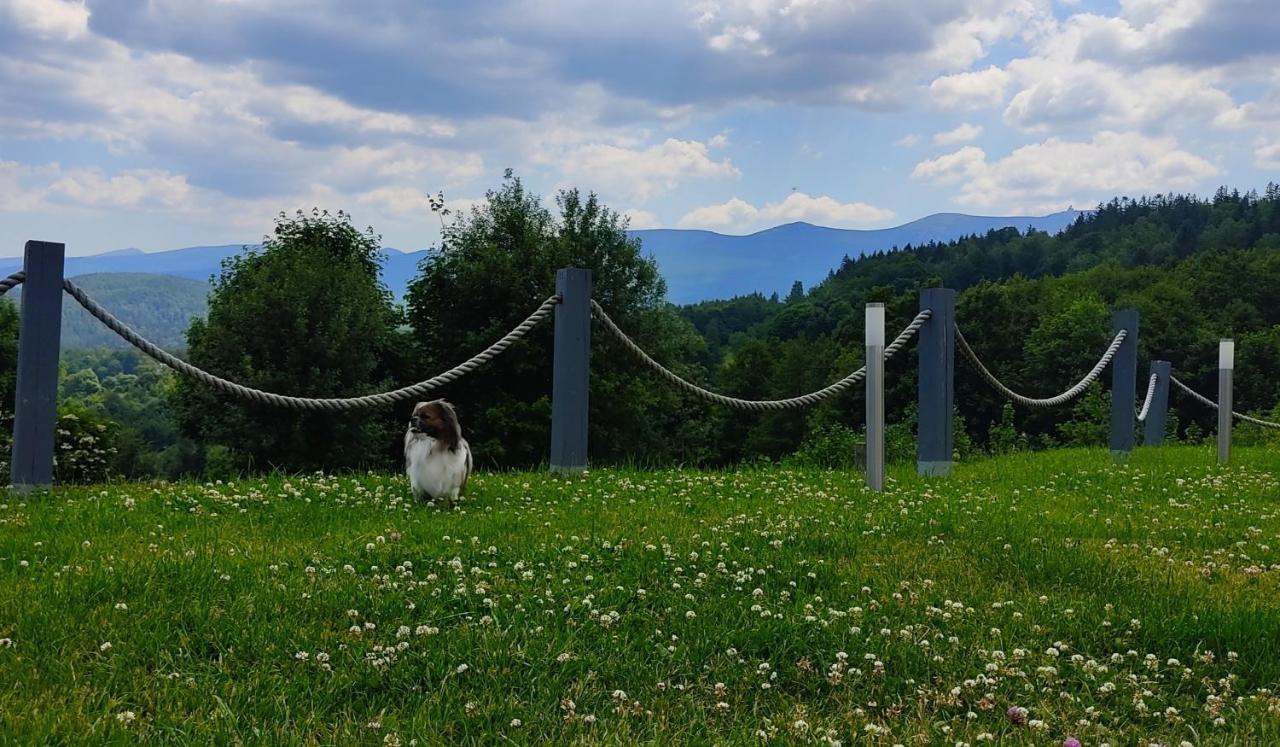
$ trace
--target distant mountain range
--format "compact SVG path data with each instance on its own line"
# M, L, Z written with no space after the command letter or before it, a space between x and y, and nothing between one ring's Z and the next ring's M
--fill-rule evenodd
M260 248L260 244L232 244L212 246L200 246L156 252L144 252L135 248L117 250L95 255L66 258L64 273L69 277L89 274L112 273L146 273L181 277L206 282L219 273L222 260L240 253L247 247ZM383 279L398 298L402 296L410 280L417 275L418 263L428 255L428 251L404 252L393 249L383 249ZM0 258L0 275L6 275L21 268L22 258Z
M1058 233L1076 220L1081 211L1069 210L1045 216L986 217L947 213L936 214L893 228L873 230L834 229L796 222L741 236L699 230L655 229L630 231L642 242L643 251L655 258L668 285L668 299L679 304L759 292L785 294L797 279L808 288L824 279L844 258L934 241L944 242L1005 227ZM180 345L190 317L203 314L209 279L219 272L221 260L242 252L246 244L193 247L150 253L130 248L66 260L66 275L80 278L81 285L121 318L161 344ZM383 250L383 281L400 299L429 251L405 252L388 248ZM78 306L64 313L64 347L95 347L111 340L109 333L96 330ZM0 258L0 276L21 268L21 258Z
M989 217L947 213L934 214L894 228L871 230L831 229L800 222L783 225L741 237L700 230L654 229L630 232L641 240L646 252L655 257L668 284L670 301L680 304L757 292L785 294L797 279L807 288L826 278L829 271L838 268L844 256L853 258L869 253L936 241L943 242L1010 226L1025 232L1029 228L1056 234L1074 222L1082 211L1070 210L1039 217Z
M642 241L644 251L654 257L667 281L670 300L679 304L752 293L786 293L795 279L810 287L838 267L843 257L936 241L947 241L1000 228L1011 227L1057 233L1075 221L1081 211L1069 210L1045 216L987 217L948 213L935 214L894 228L871 230L834 229L796 222L741 236L699 230L655 229L630 231ZM139 272L178 276L205 281L218 272L221 260L242 251L243 244L195 247L147 253L132 248L90 256L67 258L67 276L109 272ZM383 279L399 299L428 252L385 249ZM19 258L0 258L0 273L7 274L21 267Z

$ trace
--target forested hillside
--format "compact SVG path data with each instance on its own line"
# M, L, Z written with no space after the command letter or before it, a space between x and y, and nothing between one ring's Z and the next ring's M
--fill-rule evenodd
M154 342L170 350L180 350L185 347L185 330L193 318L205 316L209 283L188 278L152 273L110 272L78 275L71 279L120 319ZM63 294L61 346L64 353L99 348L122 348L128 346L120 338L87 313L73 298ZM11 293L16 303L21 296L20 286Z
M894 333L917 312L919 288L943 286L959 290L957 320L987 365L1015 388L1035 396L1061 391L1094 363L1110 339L1110 310L1127 306L1141 311L1140 352L1142 376L1150 359L1171 360L1176 376L1210 394L1219 337L1238 339L1236 395L1240 408L1270 410L1280 399L1280 187L1270 184L1263 195L1221 190L1210 200L1174 195L1106 203L1058 236L1004 230L949 243L911 247L844 262L822 285L783 300L754 296L687 306L682 312L708 341L703 363L714 369L719 386L741 397L774 397L812 390L861 365L863 303L886 301ZM1105 405L1100 387L1074 409L1004 413L1001 401L958 359L957 412L978 444L995 448L1103 441ZM729 418L728 431L745 448L731 456L784 455L823 423L861 423L862 400L855 394L812 412ZM915 396L914 355L890 362L889 421L909 425ZM1180 434L1197 438L1212 424L1209 411L1174 397Z

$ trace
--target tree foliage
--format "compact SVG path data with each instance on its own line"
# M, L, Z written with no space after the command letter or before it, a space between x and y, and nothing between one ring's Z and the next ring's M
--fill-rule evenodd
M1066 389L1096 362L1111 338L1111 311L1122 307L1140 310L1140 372L1154 359L1172 361L1177 376L1205 393L1213 393L1218 338L1237 338L1236 394L1241 406L1264 413L1280 402L1280 310L1280 187L1270 185L1263 196L1222 189L1209 201L1182 195L1113 200L1084 215L1061 235L1003 229L954 241L873 254L851 260L801 298L780 305L757 295L693 305L681 310L709 339L707 365L718 383L738 396L771 397L795 395L840 377L861 364L862 307L871 300L888 303L889 327L902 327L916 314L920 288L943 286L959 289L957 319L988 366L1012 388L1032 396L1046 396ZM1004 400L958 359L956 403L974 441L990 450L1069 443L1097 443L1107 424L1102 392L1109 387L1109 371L1080 406L1006 413ZM732 459L774 454L793 436L799 439L830 422L859 423L863 401L858 391L799 416L731 419L740 429L723 432L721 455ZM889 421L902 420L916 396L914 347L887 364ZM1174 393L1170 402L1182 433L1202 434L1213 430L1213 412ZM781 436L771 443L749 437L752 429L767 429ZM1240 425L1240 438L1254 438L1255 427Z
M444 228L440 250L427 260L406 294L408 318L416 339L416 370L421 377L457 364L513 328L554 290L557 269L576 266L593 271L593 296L619 324L657 357L685 370L702 346L698 334L665 303L665 285L653 261L641 255L639 241L626 236L624 219L601 203L595 195L568 189L557 194L555 215L509 171L501 187L488 193L485 202L458 216ZM457 406L479 464L528 467L548 457L552 360L552 324L543 324L496 362L441 390ZM592 458L601 463L628 459L695 460L706 446L706 434L698 432L698 411L650 376L596 328L593 335L590 410Z
M273 235L265 238L261 250L248 250L225 261L211 291L207 320L195 319L187 333L190 362L217 375L264 390L313 397L351 396L381 389L390 382L396 357L392 342L398 318L389 293L378 277L380 240L370 229L361 233L346 214L316 211L278 217ZM390 412L373 410L354 413L298 412L237 400L182 379L174 397L181 432L206 446L221 446L239 456L239 464L259 468L332 469L387 462Z

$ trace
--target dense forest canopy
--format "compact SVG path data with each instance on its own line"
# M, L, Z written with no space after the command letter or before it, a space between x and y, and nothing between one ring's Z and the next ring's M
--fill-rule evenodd
M862 308L866 302L887 302L892 326L903 327L918 310L918 289L943 286L959 290L957 320L987 364L1015 389L1040 396L1062 390L1093 364L1109 342L1111 310L1133 307L1141 312L1140 371L1156 358L1171 361L1179 378L1211 394L1218 338L1237 338L1236 398L1241 407L1270 411L1280 400L1280 299L1280 188L1271 183L1262 195L1221 189L1208 201L1189 195L1160 195L1135 200L1118 198L1081 217L1059 236L1005 229L952 242L897 249L848 260L802 298L780 301L756 295L692 305L681 310L708 342L704 364L716 370L724 387L744 386L742 373L750 370L752 395L774 397L814 389L857 366L861 360ZM1106 410L1092 397L1075 408L1006 413L1001 400L960 360L957 364L957 412L976 442L990 448L993 429L1014 427L1025 444L1103 443L1105 429L1080 427L1081 418L1103 422ZM816 423L860 423L862 400L855 394L809 413L786 413L755 422L735 417L752 443L774 442L762 452L775 458L813 432ZM909 355L890 364L889 420L911 420L915 383L915 360ZM1212 425L1211 412L1174 397L1179 434L1199 439Z
M417 380L477 349L525 315L549 289L555 268L568 262L595 268L603 304L663 362L720 391L744 398L777 398L812 391L862 365L862 307L873 300L887 303L891 336L915 315L921 288L944 286L959 290L957 320L989 367L1015 389L1037 397L1062 391L1094 363L1111 338L1111 313L1120 307L1140 310L1140 378L1151 360L1171 360L1176 375L1206 394L1213 394L1218 338L1237 339L1236 408L1280 418L1280 186L1272 184L1261 194L1221 189L1210 199L1178 194L1112 201L1081 217L1060 236L1006 229L951 242L904 247L847 260L808 291L797 284L786 298L758 294L676 308L662 303L662 286L620 218L590 195L563 192L555 215L511 176L486 202L448 225L444 250L424 264L406 310L390 310L374 278L359 306L308 302L302 311L273 301L273 283L252 281L260 300L237 299L255 320L268 313L279 329L341 328L356 310L375 365L350 379L371 386ZM863 401L856 391L808 410L760 414L729 411L688 398L635 364L617 344L598 332L593 343L593 458L605 462L726 464L761 458L845 465L861 428ZM235 449L252 443L269 450L264 432L305 436L286 411L218 418L217 440L205 444L208 422L191 415L216 404L128 350L66 356L61 390L66 433L92 434L103 455L77 462L128 476L235 473L250 465ZM465 403L464 423L474 425L487 466L527 466L545 458L549 337L547 328L484 374L456 383L447 394ZM1013 409L957 360L957 450L962 454L1106 442L1109 374L1073 405L1047 410ZM323 337L267 344L251 361L233 356L238 320L218 332L226 354L208 361L230 373L252 370L256 379L278 390L353 393L306 360L329 360ZM891 458L913 459L916 363L911 347L887 366ZM292 241L231 266L234 270L276 263L289 267L296 287L321 277L346 244L307 249L307 241ZM395 445L382 445L399 427L393 420L370 429L355 423L361 452L344 451L343 463L395 468ZM1174 393L1169 430L1180 439L1201 440L1213 429L1212 412ZM0 370L12 371L17 326L11 309L2 308L0 323ZM367 235L342 225L323 237L349 242L356 264L373 251ZM314 457L292 465L288 451L275 451L268 463L287 470L321 466ZM1236 437L1247 442L1276 436L1242 423ZM209 346L209 326L193 326L196 351ZM303 222L281 227L291 239L315 227ZM459 283L466 285L461 304L448 302ZM100 476L86 466L65 475ZM221 278L223 286L240 282L238 273Z

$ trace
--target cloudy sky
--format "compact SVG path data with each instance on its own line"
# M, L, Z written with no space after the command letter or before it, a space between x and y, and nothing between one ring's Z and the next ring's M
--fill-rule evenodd
M425 195L441 190L455 209L483 197L509 166L544 196L568 185L595 191L639 227L698 227L738 234L798 219L838 227L885 227L943 210L985 214L1041 214L1121 195L1187 190L1208 195L1219 184L1258 189L1280 176L1280 16L1274 0L777 0L481 0L470 2L291 0L0 0L0 255L18 255L25 238L65 241L73 255L135 246L146 250L258 240L279 211L312 206L347 210L398 249L429 247L439 232Z

